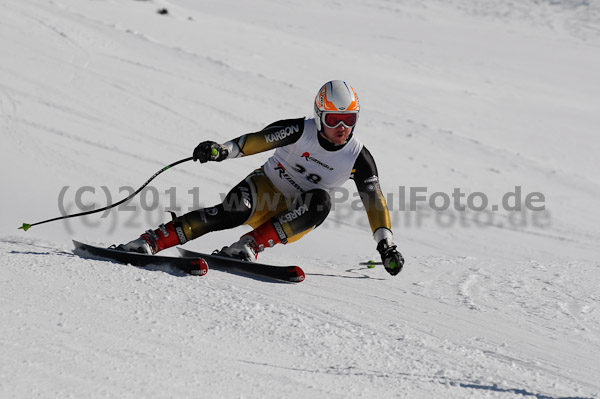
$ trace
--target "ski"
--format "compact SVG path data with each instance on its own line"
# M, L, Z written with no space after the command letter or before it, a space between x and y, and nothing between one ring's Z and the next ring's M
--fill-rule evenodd
M182 256L187 257L201 257L207 262L210 268L226 271L237 270L241 272L283 281L298 283L304 281L305 277L304 271L299 266L277 266L251 262L244 261L239 259L216 255L211 255L178 248Z
M169 265L189 274L199 276L205 275L208 271L207 263L202 258L197 256L181 257L176 257L152 255L124 251L108 248L99 247L83 243L73 240L76 254L81 256L82 252L101 258L115 261L120 263L143 267L150 265Z

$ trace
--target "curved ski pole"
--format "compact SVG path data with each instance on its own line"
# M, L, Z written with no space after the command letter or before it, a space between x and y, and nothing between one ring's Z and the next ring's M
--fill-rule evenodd
M25 231L34 226L50 222L69 218L82 216L91 214L103 211L117 206L133 198L151 182L155 178L160 174L165 171L181 163L189 161L193 159L193 157L188 157L172 163L164 167L158 171L153 175L139 188L136 191L120 201L102 208L84 212L68 215L57 217L50 219L30 224L29 223L25 223L17 229L21 229Z

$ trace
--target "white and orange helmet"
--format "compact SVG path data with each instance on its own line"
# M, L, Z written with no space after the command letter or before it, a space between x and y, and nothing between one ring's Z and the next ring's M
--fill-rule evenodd
M360 108L358 97L352 87L342 80L333 80L324 84L319 90L315 99L314 111L317 128L320 132L324 125L332 128L342 124L348 127L354 127L358 119Z

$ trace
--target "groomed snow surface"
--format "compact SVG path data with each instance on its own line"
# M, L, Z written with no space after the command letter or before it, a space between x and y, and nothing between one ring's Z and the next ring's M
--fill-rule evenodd
M0 0L0 148L2 192L0 238L0 398L600 398L600 226L598 161L600 114L600 3L596 1L429 0L269 1ZM357 262L378 258L364 212L353 208L354 183L335 193L334 209L325 224L298 242L263 252L261 262L302 265L308 278L300 284L288 284L212 270L204 277L188 276L162 265L144 269L73 255L70 238L101 245L125 242L169 219L166 208L182 212L212 204L270 155L264 154L217 164L185 163L163 173L126 209L18 230L18 226L122 199L165 165L188 156L201 140L225 141L280 119L310 115L317 88L329 79L347 79L360 95L362 111L355 133L377 159L383 191L388 192L395 240L407 261L401 274L393 278L380 266L370 270ZM436 207L460 188L463 206L471 193L482 193L490 200L486 211L476 212L480 194L467 210L436 210L426 201L419 201L417 210L401 210L415 187L419 196L438 193ZM234 241L249 228L210 234L186 245L190 250L211 251ZM521 200L533 192L545 209L511 212L500 205L503 195L521 190Z

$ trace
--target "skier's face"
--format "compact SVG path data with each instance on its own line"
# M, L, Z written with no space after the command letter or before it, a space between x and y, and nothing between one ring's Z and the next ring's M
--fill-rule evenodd
M352 127L347 127L341 124L334 128L331 128L323 125L323 137L333 144L338 145L344 144L347 140L352 131Z

